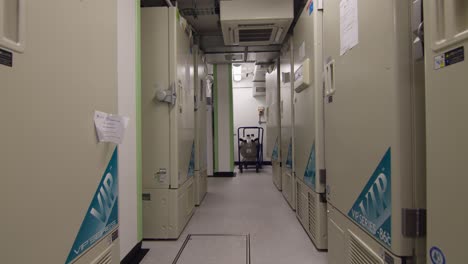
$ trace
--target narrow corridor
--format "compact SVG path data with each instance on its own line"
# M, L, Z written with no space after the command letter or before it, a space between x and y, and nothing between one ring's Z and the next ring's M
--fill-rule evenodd
M258 174L251 172L240 174L233 178L209 178L207 195L201 206L196 212L178 241L145 241L142 247L151 249L142 264L167 264L172 263L183 244L188 234L250 234L250 251L252 264L284 264L288 263L301 264L319 264L326 263L326 254L317 251L297 220L295 215L281 194L272 183L271 168L268 167ZM202 263L189 263L192 264L211 264L213 258L207 257L211 262L206 261ZM219 258L216 263L229 263ZM217 253L209 250L207 252Z

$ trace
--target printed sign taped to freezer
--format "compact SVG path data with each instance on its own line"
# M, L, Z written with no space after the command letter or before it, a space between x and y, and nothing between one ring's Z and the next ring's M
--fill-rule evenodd
M357 0L340 0L340 42L341 46L340 51L340 55L344 55L348 51L354 47L359 44L358 27L358 4Z

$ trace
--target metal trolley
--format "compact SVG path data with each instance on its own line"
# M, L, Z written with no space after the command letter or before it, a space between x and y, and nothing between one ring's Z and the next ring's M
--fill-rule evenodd
M264 129L261 127L239 127L237 132L238 138L238 152L239 170L242 174L243 170L249 168L249 166L255 166L257 174L263 166L263 151Z

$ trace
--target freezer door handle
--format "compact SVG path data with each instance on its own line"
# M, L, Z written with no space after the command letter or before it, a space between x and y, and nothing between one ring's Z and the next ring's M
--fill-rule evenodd
M182 113L184 108L183 109L185 98L184 89L183 85L182 80L178 79L177 86L177 92L175 93L179 94L179 99L177 100L178 102L179 113Z
M325 66L324 70L325 74L325 95L328 97L334 95L335 91L336 93L335 82L335 62L334 60L330 60Z
M26 20L27 0L0 0L0 46L14 51L22 53L25 49L26 37Z
M174 85L175 87L174 82L169 89L165 90L160 88L156 88L156 91L154 99L159 102L164 102L173 105L175 104L177 95L176 96L176 91L174 87Z
M413 56L415 61L424 59L424 30L423 13L423 9L422 0L414 0L412 7L412 31L414 35L413 46Z

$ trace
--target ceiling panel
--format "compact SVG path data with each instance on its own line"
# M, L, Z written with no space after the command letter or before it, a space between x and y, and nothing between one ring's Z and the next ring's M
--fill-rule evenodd
M201 49L207 53L207 60L212 63L232 63L228 59L233 54L242 54L244 61L255 61L258 63L267 63L272 61L278 57L278 52L281 48L281 45L259 46L240 47L238 46L225 46L219 20L219 4L220 0L183 0L173 1L173 3L177 2L181 15L185 17L195 30L198 37ZM142 0L142 6L166 6L166 0ZM296 17L301 12L308 0L294 0L295 13ZM235 0L222 0L225 1L237 1Z

